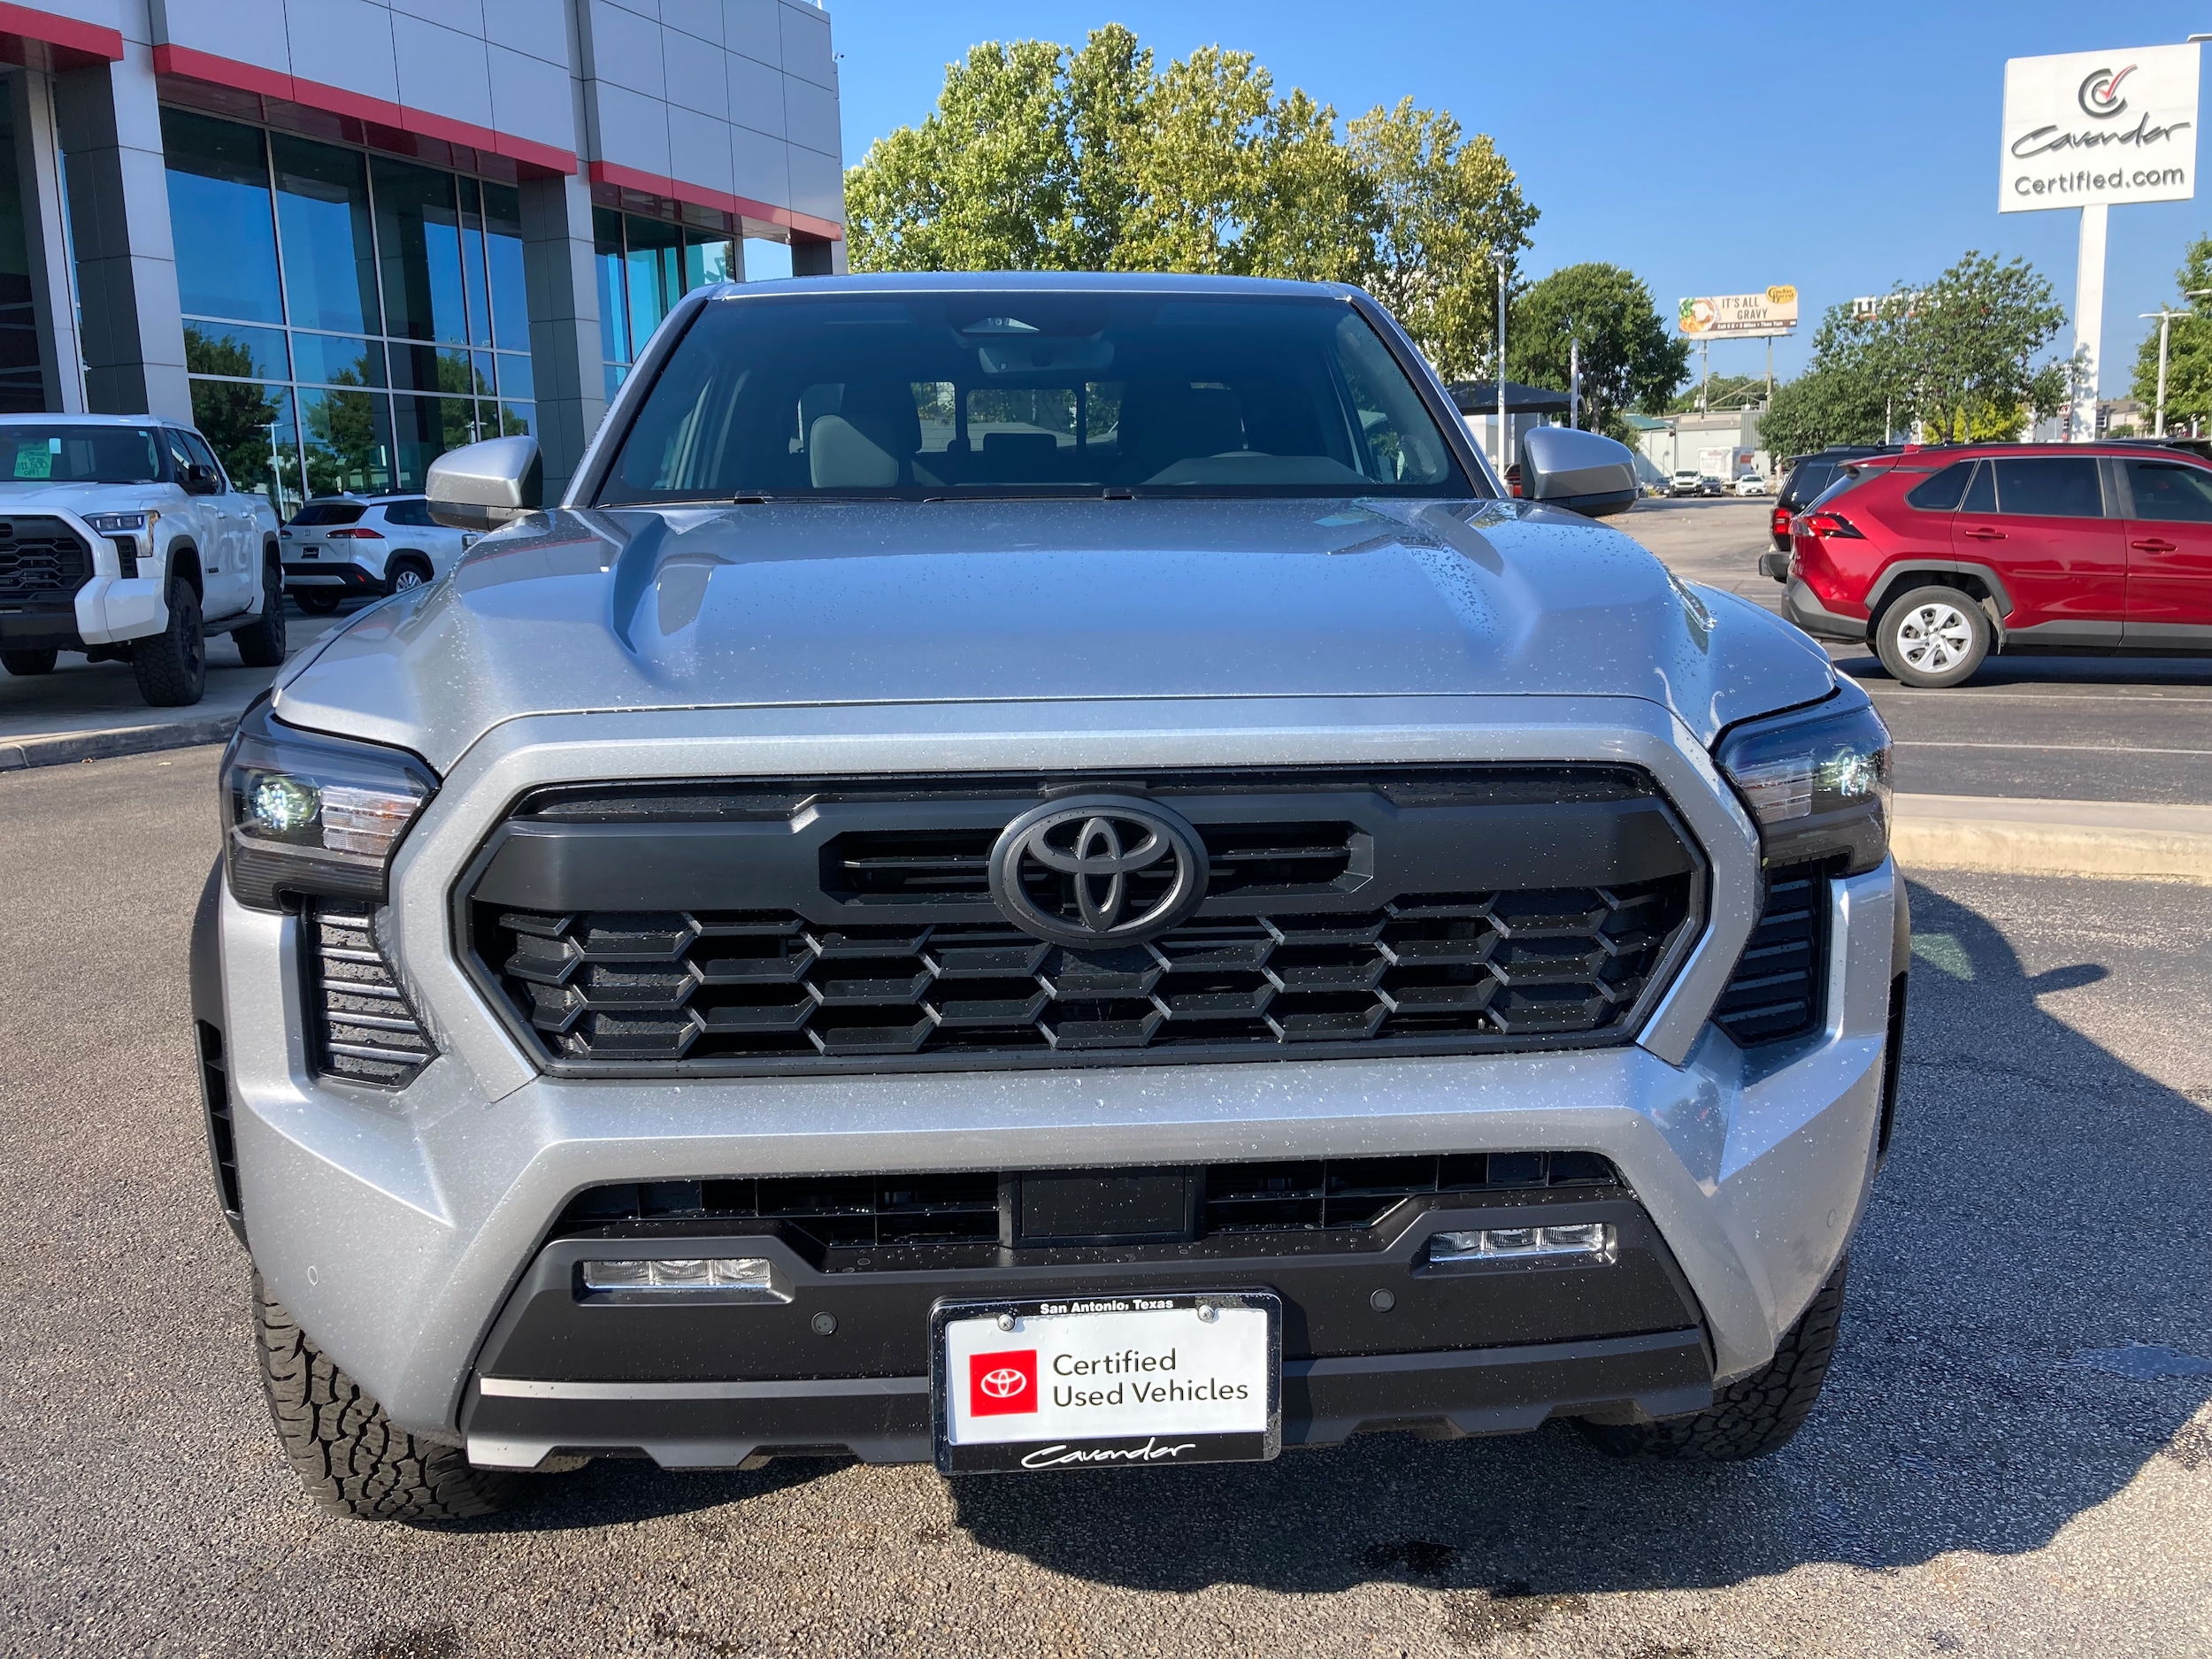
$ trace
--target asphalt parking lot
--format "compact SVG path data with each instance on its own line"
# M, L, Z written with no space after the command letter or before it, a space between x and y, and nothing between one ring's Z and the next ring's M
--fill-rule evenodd
M2212 804L2212 658L2122 658L2084 657L1995 657L1964 687L1936 691L1909 689L1893 681L1869 649L1836 645L1831 657L1870 692L1899 741L1898 787L1924 794ZM1778 612L1782 588L1756 572L1756 558L1772 545L1766 534L1772 498L1642 500L1629 515L1609 520L1636 536L1685 578L1724 588Z
M511 1516L443 1533L362 1527L308 1510L276 1452L249 1363L247 1263L215 1213L202 1150L182 964L186 919L213 849L211 748L0 775L0 836L12 875L0 920L0 1197L14 1222L11 1294L0 1302L0 1652L472 1659L474 1655L1471 1654L1612 1659L1924 1654L2195 1655L2212 1644L2212 1246L2202 1220L2212 1156L2212 908L2188 887L1947 875L1916 889L1918 965L1900 1138L1856 1248L1842 1355L1824 1404L1800 1440L1767 1463L1709 1469L1606 1461L1563 1425L1521 1439L1430 1444L1387 1434L1259 1466L941 1480L932 1471L784 1461L757 1473L676 1476L617 1463L549 1479Z

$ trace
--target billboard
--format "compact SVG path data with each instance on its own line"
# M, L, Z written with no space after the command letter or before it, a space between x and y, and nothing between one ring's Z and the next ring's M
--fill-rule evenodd
M1755 294L1684 298L1678 302L1678 328L1683 334L1697 338L1739 338L1783 335L1793 332L1798 320L1798 294L1794 286L1780 285Z
M2199 70L2199 47L2180 45L2009 59L2005 73L1999 211L2017 211L2193 198L2196 167Z

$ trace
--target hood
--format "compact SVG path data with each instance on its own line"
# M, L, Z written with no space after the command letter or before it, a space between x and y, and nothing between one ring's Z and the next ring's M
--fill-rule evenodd
M766 503L707 510L552 511L486 537L442 583L365 611L288 672L275 710L288 723L407 746L442 770L491 726L521 715L589 710L840 703L1281 695L1561 695L1641 697L1667 706L1706 741L1735 719L1825 696L1835 683L1824 650L1775 617L1713 590L1687 588L1631 537L1578 516L1522 502L1296 501Z
M179 493L173 487L154 483L123 484L92 482L54 483L43 480L0 478L0 515L64 511L76 513L148 511L170 506Z

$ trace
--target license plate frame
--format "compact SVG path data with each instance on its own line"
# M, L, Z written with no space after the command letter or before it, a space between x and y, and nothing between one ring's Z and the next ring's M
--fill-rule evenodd
M1180 1466L1202 1463L1272 1461L1281 1451L1282 1307L1279 1295L1268 1289L1079 1293L1027 1298L941 1299L930 1313L931 1396L935 1463L942 1473L1036 1472L1072 1468ZM1089 1435L1055 1431L1027 1438L994 1439L955 1438L961 1427L974 1434L972 1420L957 1425L950 1392L958 1386L957 1358L979 1358L972 1343L1002 1333L1010 1347L1030 1340L1040 1356L1032 1381L1041 1396L1050 1379L1047 1348L1065 1351L1064 1340L1080 1331L1095 1337L1116 1326L1125 1333L1173 1329L1181 1317L1203 1325L1197 1311L1202 1305L1215 1310L1217 1333L1200 1340L1200 1348L1241 1348L1248 1364L1254 1334L1250 1315L1263 1316L1264 1415L1253 1423L1248 1399L1230 1409L1240 1419L1236 1427L1140 1430ZM998 1327L956 1340L953 1327L970 1322ZM1127 1386L1158 1386L1158 1379L1133 1375L1118 1379ZM1172 1423L1179 1402L1162 1404L1163 1423ZM1254 1380L1248 1371L1236 1374L1248 1387ZM1210 1416L1203 1407L1192 1405L1189 1412Z

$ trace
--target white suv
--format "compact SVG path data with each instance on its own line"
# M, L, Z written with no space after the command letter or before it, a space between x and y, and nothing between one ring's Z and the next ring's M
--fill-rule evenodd
M318 498L306 503L280 531L285 588L306 612L331 614L348 595L383 595L422 586L442 575L476 538L473 534L434 524L424 495L410 494Z
M0 665L18 677L49 673L63 650L83 651L91 661L129 661L146 702L157 707L195 704L204 693L206 634L230 632L248 666L277 667L287 655L276 517L265 497L236 490L203 437L189 426L150 416L67 415L0 417Z

